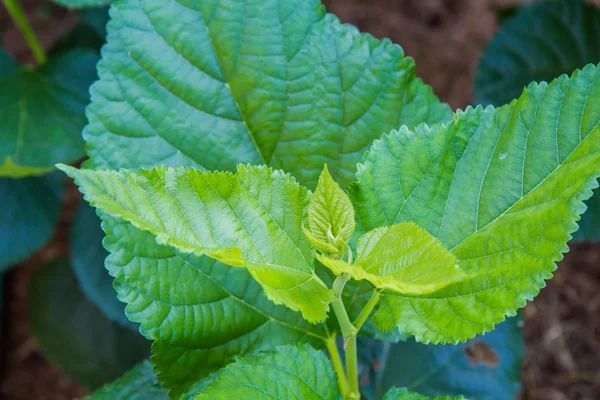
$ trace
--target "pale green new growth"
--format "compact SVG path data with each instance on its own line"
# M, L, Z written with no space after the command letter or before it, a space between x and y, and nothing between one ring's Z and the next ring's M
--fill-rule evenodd
M331 364L324 352L317 351L308 346L288 346L280 347L274 352L253 356L239 358L236 363L228 366L219 371L217 379L205 391L194 397L194 400L230 400L234 399L255 400L271 399L276 400L341 400L341 396Z
M388 227L377 228L363 235L358 241L357 252L355 263L351 265L343 260L332 258L325 255L317 255L318 260L338 274L348 272L354 279L361 280L365 279L372 283L376 288L385 289L407 294L423 294L435 291L466 277L465 273L459 268L457 258L442 246L439 241L413 223L404 223Z
M232 266L245 267L262 286L271 300L300 311L308 321L317 322L325 319L333 295L316 274L313 266L315 253L301 231L301 226L306 217L310 194L288 175L267 168L239 165L237 173L204 172L191 169L158 168L133 172L77 170L63 165L61 169L74 178L89 203L107 214L129 222L138 228L153 233L158 243L171 246L183 252L200 255L204 254Z
M308 229L304 228L304 233L312 244L318 249L324 253L343 255L346 249L348 243L355 229L355 216L353 206L349 197L333 179L329 173L326 165L319 179L317 187L311 198L308 215Z
M380 329L388 330L396 327L423 342L457 342L490 330L536 295L554 270L579 219L585 208L582 202L590 197L600 171L600 70L592 64L570 77L563 76L551 83L531 84L517 101L498 109L469 108L464 112L458 112L450 124L395 131L374 143L357 175L359 183L354 191L360 222L365 229L411 221L424 228L459 258L461 267L470 277L430 294L411 296L396 294L385 294L373 319Z

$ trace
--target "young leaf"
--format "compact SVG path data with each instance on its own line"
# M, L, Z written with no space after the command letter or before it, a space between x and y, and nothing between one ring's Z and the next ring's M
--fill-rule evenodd
M356 280L368 280L377 288L390 290L396 292L410 294L418 294L431 293L465 277L464 273L458 266L458 259L442 246L439 241L413 223L402 223L388 227L381 227L368 232L359 239L357 247L357 257L354 264L350 265L343 260L331 258L325 255L317 255L318 260L338 275L346 271Z
M386 356L378 391L382 393L394 386L401 387L430 396L443 395L463 395L470 399L486 400L515 399L520 389L520 368L525 346L523 335L519 325L522 321L520 317L514 317L500 324L492 331L483 336L479 336L463 344L429 345L418 343L412 338L404 342L392 344Z
M32 332L45 356L87 388L93 389L120 376L141 360L148 357L150 350L150 342L131 330L122 327L107 319L85 296L80 290L76 279L71 268L65 260L60 260L44 266L35 274L30 287L30 321Z
M237 399L256 400L268 398L275 400L341 400L337 379L330 362L325 353L306 346L291 346L279 347L275 352L265 353L255 356L239 358L236 363L228 366L218 372L218 378L204 391L196 396L193 400L224 400Z
M311 243L318 249L325 253L336 254L344 254L347 245L355 229L355 216L353 206L349 197L333 179L329 173L326 165L318 181L317 187L311 199L308 214L308 229L304 229L305 234Z
M447 396L439 396L431 398L414 392L410 392L405 388L393 388L385 394L382 400L467 400L462 396L453 397Z
M71 9L78 9L90 7L101 7L110 4L114 0L52 0L53 2Z
M66 181L66 176L58 171L44 176L18 179L0 178L0 272L24 260L42 247L52 236L59 220L64 194L63 188Z
M124 304L117 299L113 285L113 280L103 265L108 254L102 245L103 232L100 226L101 222L94 209L83 201L75 212L70 228L69 245L69 256L76 277L81 290L89 301L93 303L107 318L123 326L138 330L137 325L130 322L124 314Z
M72 162L84 156L83 143L81 132L86 120L84 110L89 100L88 89L90 85L96 78L96 69L97 55L91 51L73 50L52 58L47 65L38 70L31 70L19 66L0 49L0 149L0 177L19 177L43 174L54 168L57 162Z
M161 387L154 374L151 363L146 360L136 366L121 377L114 381L104 386L83 400L169 400L166 390Z
M74 178L89 203L110 215L131 222L134 226L152 233L159 244L166 244L184 252L208 256L232 266L247 268L255 279L262 285L268 297L277 304L283 304L295 310L300 310L305 318L312 322L324 321L333 294L314 272L314 251L302 233L301 226L306 217L310 193L286 174L263 167L239 166L236 174L204 172L191 169L156 168L135 173L129 172L79 170L62 165L61 169Z
M419 342L451 342L462 341L487 331L535 296L556 267L555 262L560 260L581 213L586 210L582 202L590 197L600 171L600 92L599 67L590 65L570 77L564 75L550 84L531 84L518 101L497 109L480 107L459 112L451 123L433 127L421 126L412 131L405 128L385 136L373 145L357 175L360 184L354 191L360 221L365 229L411 221L424 228L460 259L460 267L471 277L430 294L412 296L389 293L383 296L374 318L377 325L384 330L397 326L401 331L415 335Z
M91 87L92 104L88 109L90 125L83 131L91 164L100 169L138 168L159 165L203 167L208 170L234 170L238 163L264 164L284 170L312 189L325 162L330 165L332 175L343 187L353 181L356 164L375 138L402 125L414 126L422 122L434 123L451 118L450 109L433 95L432 90L415 77L413 60L404 56L403 50L387 40L378 40L367 34L360 34L353 26L341 24L335 16L327 14L318 0L199 1L191 0L123 0L112 5L107 41L99 67L100 81Z

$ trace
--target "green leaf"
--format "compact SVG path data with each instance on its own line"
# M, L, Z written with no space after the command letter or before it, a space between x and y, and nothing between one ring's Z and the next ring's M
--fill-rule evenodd
M314 346L324 346L325 334L323 326L310 324L299 313L275 304L267 299L262 288L250 275L246 269L232 268L204 256L196 256L179 252L170 247L158 244L150 233L137 229L130 224L105 215L103 225L106 236L104 244L110 253L105 265L114 278L119 299L127 303L126 312L130 320L141 323L140 332L148 338L154 340L152 359L160 381L168 390L172 399L189 399L188 393L196 393L192 387L204 377L234 360L234 356L249 354L272 349L279 345L307 342Z
M516 15L506 21L487 48L478 65L475 76L475 100L477 104L490 105L503 105L518 97L531 81L550 81L564 74L571 74L575 70L589 63L598 63L600 59L600 32L597 28L600 23L600 10L596 6L586 3L582 0L550 0L520 7Z
M315 350L309 346L293 346L279 347L275 352L265 353L255 356L239 358L236 363L228 366L218 372L218 378L203 392L194 397L195 400L228 400L232 399L261 400L267 398L285 400L343 400L339 390L336 376L332 369L331 364L324 352Z
M85 400L168 400L167 392L160 385L153 372L151 363L148 361L143 361L121 377L97 390L94 394L85 398Z
M338 275L347 271L355 280L368 280L377 288L390 290L396 292L410 294L421 294L430 293L466 277L465 273L459 268L457 258L444 248L442 244L427 232L413 223L402 223L388 227L381 227L368 232L359 239L357 247L357 257L354 264L350 265L343 260L331 258L325 255L317 255L318 260Z
M304 317L312 323L325 320L333 294L314 272L314 251L301 232L301 226L306 217L310 194L289 175L263 167L239 166L237 173L206 172L183 168L175 169L162 167L135 173L126 172L79 170L62 165L61 169L74 178L89 203L110 215L130 222L135 226L153 234L159 244L165 244L184 252L208 256L232 266L247 268L255 279L262 285L268 297L277 304L284 304L292 309L301 311Z
M101 222L94 209L83 201L76 211L70 227L69 248L69 257L80 288L90 302L101 311L109 319L125 327L134 328L137 332L138 328L127 319L124 312L125 305L118 300L113 285L113 280L104 267L105 260L109 253L101 246L104 234L100 226Z
M410 392L405 388L393 388L386 393L382 400L437 400L467 400L462 396L453 397L447 396L439 396L432 398L414 392Z
M401 387L430 396L443 395L463 395L473 400L485 400L514 399L520 389L520 368L525 346L523 335L519 327L522 322L520 316L507 320L485 335L476 337L465 344L453 345L426 345L418 343L413 339L391 345L386 357L387 361L383 369L379 391L384 392L393 386Z
M81 384L92 389L118 377L149 354L149 342L129 329L125 329L108 320L94 305L89 302L80 290L76 279L67 261L60 260L44 266L35 274L30 287L30 321L32 332L42 351L50 361L72 376Z
M349 197L333 179L329 173L326 165L319 179L317 187L310 201L308 215L308 229L304 229L305 234L311 243L318 249L326 253L343 255L346 250L347 244L355 230L355 215L353 206Z
M375 138L402 125L414 126L422 122L434 123L451 118L450 109L433 95L432 90L415 77L413 60L405 56L402 49L387 40L378 40L367 34L361 34L353 26L341 24L334 15L327 14L318 0L261 0L250 2L222 0L124 0L112 5L107 41L99 67L100 81L92 86L92 105L87 109L90 122L84 132L91 163L99 169L139 168L158 165L203 167L208 170L234 170L238 163L265 164L292 174L304 185L314 188L324 163L330 166L331 174L343 187L354 180L356 164Z
M89 100L88 89L90 85L96 78L96 63L99 57L91 51L75 50L53 57L41 70L33 70L19 66L0 50L0 86L2 90L0 94L0 177L19 177L42 174L54 168L55 164L59 162L71 163L84 156L83 143L81 133L86 121L84 110Z
M475 85L476 103L501 105L519 96L527 84L532 81L550 81L565 73L569 74L584 65L600 61L600 32L597 28L600 24L600 8L591 4L587 4L582 0L553 0L522 6L516 16L508 20L486 49L476 71ZM587 202L588 210L582 218L579 231L574 234L574 240L600 240L600 196L596 195Z
M433 127L421 126L413 130L402 128L374 143L357 175L360 185L353 191L361 224L366 229L412 221L424 228L460 259L460 267L471 277L428 295L385 294L373 319L379 328L385 330L397 327L403 332L415 335L419 342L451 342L462 341L490 330L537 295L567 249L566 243L577 228L576 222L585 209L583 201L590 197L600 171L600 109L596 106L600 101L600 69L591 65L570 77L564 76L550 84L531 84L518 101L497 109L470 108L457 113L451 123Z
M63 173L57 172L43 176L18 179L0 178L0 272L26 259L48 242L52 236L59 219L64 196L63 189L66 179Z
M68 8L75 9L85 8L90 7L101 7L110 4L114 0L52 0L53 2Z

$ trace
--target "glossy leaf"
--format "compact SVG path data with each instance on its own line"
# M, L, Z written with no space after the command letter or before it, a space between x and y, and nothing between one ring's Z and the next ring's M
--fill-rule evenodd
M451 113L415 75L413 60L404 56L402 49L386 40L378 40L338 21L333 15L327 14L318 0L262 0L250 2L219 0L124 0L112 5L107 41L99 67L100 81L92 86L92 104L88 109L90 125L83 131L92 165L101 169L138 168L159 165L203 167L208 170L234 170L238 163L265 164L285 170L312 190L325 163L329 165L332 176L343 186L353 181L356 164L375 138L402 125L414 126L422 122L435 123L449 118Z
M166 390L161 387L154 374L150 361L143 361L121 377L114 381L104 386L91 395L83 400L169 400Z
M63 191L66 178L62 173L56 172L44 176L19 179L0 178L0 272L28 258L50 240L58 223L64 195Z
M275 352L240 358L235 363L228 366L218 372L218 378L203 392L194 397L194 400L229 400L233 398L240 398L248 400L261 400L267 398L275 400L342 400L337 382L337 378L325 353L314 349L308 346L287 346L278 348Z
M495 400L514 399L520 390L520 367L524 352L524 338L519 326L521 322L520 317L514 317L498 325L495 330L459 345L428 345L417 343L413 338L391 345L386 357L386 363L383 368L380 391L384 392L392 386L401 387L430 396L449 395L463 395L472 400Z
M18 65L0 50L0 125L0 177L21 177L31 175L40 175L52 170L57 162L71 163L84 156L83 143L81 133L86 121L84 110L89 101L88 88L96 78L96 64L98 57L94 52L82 50L73 50L54 57L41 70L32 70Z
M292 309L301 311L304 317L312 323L325 320L333 294L314 272L314 252L300 229L306 217L310 194L289 175L263 167L239 166L237 173L206 172L190 169L157 168L136 173L107 171L78 170L62 165L61 169L74 178L89 203L110 215L130 222L135 226L154 234L158 243L171 246L183 252L208 256L232 266L247 268L255 279L262 285L268 297L277 304L284 304Z
M60 5L73 9L77 9L91 7L101 7L110 4L114 0L50 0Z
M137 326L131 323L126 317L124 311L125 305L118 300L113 285L113 279L104 266L108 252L102 247L102 241L104 234L100 226L101 220L96 214L93 208L83 201L75 212L70 228L69 249L72 266L80 288L90 302L101 311L109 319L121 325L137 330Z
M462 396L453 397L447 396L439 396L431 398L421 394L410 392L405 388L393 388L384 395L383 400L467 400Z
M376 324L383 330L397 327L404 332L415 335L419 342L451 342L462 341L490 330L535 296L556 267L555 262L561 259L580 214L586 210L583 201L590 197L600 171L600 92L599 69L591 65L570 77L564 76L550 84L531 84L519 100L497 110L479 108L458 112L450 124L395 131L376 142L360 167L357 175L360 185L354 190L360 222L365 229L411 221L424 228L460 259L460 267L471 277L430 294L413 296L394 294L385 294L374 317Z
M308 228L304 228L305 234L309 240L316 248L325 253L338 254L343 255L346 250L347 244L355 230L355 215L353 206L349 197L333 179L329 173L326 165L320 176L317 186L309 204L308 217Z
M331 258L326 255L318 255L318 260L338 275L347 271L355 280L369 280L376 288L389 290L400 293L413 294L421 294L433 292L466 277L465 273L459 268L457 258L444 248L442 244L427 232L413 223L402 223L388 227L383 227L372 230L361 237L358 242L355 263L351 265L343 260Z
M550 81L565 73L569 73L589 63L596 63L600 61L600 32L597 28L600 24L600 8L581 0L551 0L521 7L516 15L507 21L486 49L476 71L475 87L476 101L483 104L501 105L519 96L527 84L532 81ZM579 230L573 235L575 240L600 240L600 196L596 195L587 202L588 211L583 215Z
M44 355L53 363L72 376L81 384L92 389L120 376L141 360L149 355L149 342L133 331L123 328L109 320L92 304L88 300L78 287L77 281L67 261L61 260L44 266L37 272L30 286L30 321L32 332Z

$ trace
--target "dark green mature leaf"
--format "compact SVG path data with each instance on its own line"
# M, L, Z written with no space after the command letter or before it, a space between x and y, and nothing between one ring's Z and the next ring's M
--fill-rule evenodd
M51 0L60 5L73 9L77 9L91 7L101 7L110 4L114 0Z
M521 7L515 16L507 20L503 26L486 49L477 69L475 79L475 95L477 104L501 106L518 97L531 81L550 81L565 73L570 74L575 70L589 63L598 63L600 59L600 9L581 0L549 0Z
M96 64L98 57L94 52L83 50L73 50L55 57L39 70L32 70L18 65L0 50L0 145L0 176L17 177L42 174L54 168L57 162L72 162L84 156L81 131L85 124L84 110L89 100L88 89L90 85L96 78Z
M109 253L101 246L104 233L100 226L101 222L94 209L82 201L75 214L70 229L69 247L71 263L80 288L87 298L91 302L111 320L123 326L132 327L137 331L137 326L131 323L126 317L124 311L125 305L117 299L113 284L113 279L104 267L105 260Z
M233 360L234 356L272 349L277 345L306 342L316 346L324 346L325 334L322 326L313 325L304 320L300 314L285 307L276 305L267 299L261 287L245 269L230 267L205 257L183 254L167 246L156 244L155 237L120 220L104 217L103 228L107 235L105 245L111 254L105 263L115 280L115 285L120 299L128 304L126 310L128 317L133 321L141 323L141 332L150 339L155 340L152 358L161 381L169 390L172 398L188 398L184 395L197 381Z
M127 172L80 170L62 165L58 166L74 179L90 204L108 215L125 220L155 236L157 243L167 245L186 253L208 256L231 266L247 268L254 278L261 284L267 295L272 301L300 311L307 320L314 323L325 320L333 295L314 271L315 252L303 234L301 228L307 217L310 193L287 174L264 167L239 165L237 173L206 172L185 168L176 169L163 167L131 173Z
M524 338L519 326L521 322L520 317L514 317L498 325L494 331L473 339L464 344L454 345L426 345L418 343L412 338L407 341L390 345L382 375L379 391L384 392L393 386L401 387L430 396L443 395L463 395L472 400L495 400L514 399L520 388L520 366L524 351Z
M97 390L94 394L85 398L85 400L168 400L167 392L160 385L154 374L150 361L143 361L121 377Z
M384 295L374 319L382 330L397 327L404 332L415 335L419 342L451 342L462 341L488 331L538 293L567 249L566 243L577 228L576 222L585 208L583 201L590 197L600 171L600 69L590 65L571 77L563 76L550 84L531 84L519 100L497 110L477 108L457 113L452 123L433 127L421 126L412 131L406 128L391 133L375 143L357 174L360 184L354 191L361 225L366 229L410 221L415 222L437 238L459 258L461 268L472 277L430 294L410 296L389 293Z
M386 393L382 400L467 400L462 396L453 397L447 396L439 396L432 398L430 398L424 395L412 392L410 392L405 388L400 389L398 388L393 388Z
M228 366L219 371L217 379L206 390L194 397L195 400L229 400L234 399L257 400L267 399L280 400L342 400L336 377L329 360L324 352L315 350L306 344L305 346L292 346L278 347L275 352L239 358L236 363Z
M550 81L564 73L570 73L586 64L600 62L600 8L580 0L552 0L521 7L516 16L508 20L487 48L477 68L475 82L476 103L502 105L519 96L526 85L533 81ZM587 202L588 210L584 215L580 224L580 229L574 235L574 240L600 240L600 196L596 195Z
M87 111L91 123L84 132L91 164L103 169L150 167L159 164L203 167L209 170L233 170L238 163L266 164L289 172L303 184L313 188L325 162L334 177L343 187L353 180L357 162L374 139L403 124L410 126L423 122L432 123L448 119L451 114L448 106L440 103L429 88L415 77L413 60L405 57L400 46L359 33L353 26L341 24L333 15L326 14L318 0L201 1L189 0L125 0L113 4L108 30L108 45L103 48L103 58L99 66L100 81L92 87L92 104Z
M67 261L60 260L54 263L46 265L38 271L31 284L30 291L30 322L32 331L43 352L50 360L85 386L93 389L120 376L149 354L149 342L131 330L123 328L109 320L92 304L87 299L78 287L77 281Z
M56 172L40 177L33 177L20 179L0 178L0 272L13 265L24 260L42 247L52 236L59 219L63 200L63 189L66 178L62 173Z

